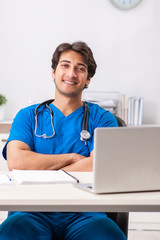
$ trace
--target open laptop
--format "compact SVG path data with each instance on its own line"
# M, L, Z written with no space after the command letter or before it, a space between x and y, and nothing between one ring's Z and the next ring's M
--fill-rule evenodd
M160 190L160 126L141 126L137 127L132 127L110 128L99 128L95 129L94 146L93 173L93 184L83 184L79 183L75 185L78 187L90 191L94 193L113 193L124 192L147 191L151 191Z

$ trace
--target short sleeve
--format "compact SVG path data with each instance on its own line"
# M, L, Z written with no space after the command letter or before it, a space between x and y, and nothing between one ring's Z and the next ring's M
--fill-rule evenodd
M8 142L12 141L13 140L17 140L21 141L25 143L33 150L33 133L32 126L34 114L33 116L31 109L27 108L24 109L21 109L17 114L12 124L9 137L5 146L2 153L3 153L3 156L6 160L6 150Z
M105 111L101 116L97 125L97 127L118 127L118 123L114 115L108 111Z

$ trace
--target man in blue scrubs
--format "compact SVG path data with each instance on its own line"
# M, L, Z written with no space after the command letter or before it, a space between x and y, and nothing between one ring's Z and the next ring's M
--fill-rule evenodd
M9 138L3 152L4 157L7 159L9 169L30 169L53 170L63 169L67 171L92 171L93 159L93 151L94 129L98 127L114 127L118 125L114 116L109 112L92 103L87 103L89 109L88 130L91 135L87 141L81 141L80 137L85 107L81 99L83 89L87 87L96 70L96 64L91 49L83 42L76 42L72 44L66 43L59 45L53 55L52 62L52 74L55 84L55 100L49 104L49 109L44 105L40 106L37 111L37 122L35 119L35 110L38 105L33 105L19 111L13 122ZM62 239L73 240L86 240L90 239L95 240L124 240L126 239L123 233L116 224L103 213L86 212L78 213L68 212L70 213L54 212L12 212L4 222L0 225L0 240L14 239L47 240L53 239L58 240ZM53 111L53 126L50 114L50 109Z

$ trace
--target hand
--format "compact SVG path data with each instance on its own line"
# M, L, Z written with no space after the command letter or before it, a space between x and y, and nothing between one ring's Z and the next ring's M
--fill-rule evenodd
M90 157L86 157L78 154L74 154L73 157L75 157L75 162L73 162L73 163L66 166L61 169L64 169L66 171L88 171L88 172L93 170L93 150L90 154Z
M87 157L84 156L79 154L73 153L71 155L72 163L75 163Z

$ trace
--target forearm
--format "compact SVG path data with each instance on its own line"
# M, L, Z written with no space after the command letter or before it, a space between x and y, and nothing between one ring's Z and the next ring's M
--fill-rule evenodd
M81 161L76 162L62 168L66 171L75 171L86 172L84 171L88 172L93 171L93 158L91 157L87 157L80 160Z
M8 165L10 170L14 168L17 169L30 169L35 170L33 169L40 170L57 170L71 163L72 161L71 156L68 154L51 155L45 154L40 154L26 150L25 152L23 151L20 153L19 153L18 157L12 158L14 157L8 158Z
M10 170L14 169L18 169L35 170L33 169L40 170L57 170L62 168L77 161L81 158L83 158L83 156L76 154L72 153L68 154L42 154L31 151L27 144L17 141L12 141L14 142L10 142L7 146L7 158L8 166Z

